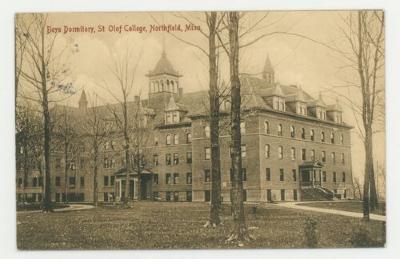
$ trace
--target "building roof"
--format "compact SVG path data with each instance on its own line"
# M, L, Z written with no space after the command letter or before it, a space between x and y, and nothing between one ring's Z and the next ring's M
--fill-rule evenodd
M154 69L148 72L147 76L153 76L165 74L180 77L178 76L182 76L173 68L172 64L167 57L166 53L167 52L163 51L161 56Z

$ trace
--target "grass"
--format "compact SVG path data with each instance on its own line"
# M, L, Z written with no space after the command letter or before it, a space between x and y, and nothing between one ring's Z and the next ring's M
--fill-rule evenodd
M30 211L41 210L42 208L42 203L40 202L36 202L34 203L21 203L17 204L17 211ZM53 210L54 209L56 209L69 207L69 205L68 204L54 203L52 205Z
M214 229L202 227L207 220L209 205L204 203L137 202L131 209L101 207L89 210L49 213L17 213L17 245L19 249L169 249L206 248L210 249L225 248L236 248L236 244L224 243L232 228L232 222L229 212L230 208L226 205L223 209L223 217L224 225ZM254 241L245 244L244 248L303 248L308 246L305 237L305 227L307 220L312 219L316 222L316 229L317 247L349 247L360 246L359 242L355 243L351 239L353 231L361 229L366 233L374 246L383 246L385 242L385 228L383 223L375 221L363 223L360 219L284 208L269 204L258 208L256 215L250 213L250 208L246 206L246 218L250 233L255 237Z
M318 202L302 203L297 205L303 206L307 206L320 208L333 209L348 211L353 212L358 212L362 213L362 202L360 201L338 201L334 202ZM378 208L370 212L372 213L380 215L385 215L385 204L383 203L379 203Z

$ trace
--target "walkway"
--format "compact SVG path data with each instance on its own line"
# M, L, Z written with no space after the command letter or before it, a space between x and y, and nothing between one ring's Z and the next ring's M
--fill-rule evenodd
M54 212L63 212L70 211L85 210L94 208L94 206L93 205L85 204L69 204L69 206L64 208L62 208L54 209ZM43 211L41 210L34 210L30 211L17 211L17 213L38 213Z
M298 209L302 210L318 212L324 213L328 213L338 215L347 216L357 218L363 218L363 213L345 211L341 210L331 209L320 208L307 206L303 206L299 205L303 202L282 202L283 203L276 203L276 205L283 207L294 209ZM370 214L370 219L373 220L382 221L386 221L386 216L382 215L372 214ZM310 203L308 202L304 202L305 203Z

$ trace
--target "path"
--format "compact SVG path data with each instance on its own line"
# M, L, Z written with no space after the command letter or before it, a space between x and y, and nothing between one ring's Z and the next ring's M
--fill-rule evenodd
M85 210L94 208L94 206L93 205L85 204L69 204L69 206L64 208L62 208L54 209L54 212L61 212L70 211ZM33 210L31 211L17 211L18 215L20 213L38 213L43 211L41 210Z
M363 218L363 213L345 211L341 210L320 208L307 206L300 206L301 202L283 202L281 203L276 203L276 205L283 207L302 210L319 212L324 213L328 213L338 215L347 216L357 218ZM370 219L373 220L382 221L386 221L386 216L382 215L372 214L370 214Z

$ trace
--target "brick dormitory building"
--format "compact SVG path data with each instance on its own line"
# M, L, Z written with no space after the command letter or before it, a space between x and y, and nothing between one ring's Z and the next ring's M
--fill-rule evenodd
M342 110L338 102L328 106L320 95L318 99L313 98L298 86L292 85L286 86L275 82L274 70L268 57L260 77L242 74L242 147L244 200L258 202L329 199L335 196L339 198L352 198L352 180L350 126L342 121ZM140 188L137 188L138 172L134 168L130 174L130 196L134 198L173 201L210 201L211 170L210 130L207 119L208 91L185 93L179 82L181 75L174 69L164 51L155 67L147 75L149 82L149 94L145 101L136 97L129 107L141 107L140 117L147 128L147 140L142 152L145 157L141 172ZM51 154L51 194L53 200L59 202L64 200L89 202L93 201L93 173L90 142L82 133L79 152L64 162L62 150L54 150ZM98 175L98 193L99 201L108 202L121 199L125 195L126 173L123 146L123 142L119 134L109 136L101 145ZM39 201L42 196L43 177L35 167L29 169L28 175L24 174L22 158L24 153L17 145L17 196L19 200ZM222 125L220 134L222 187L223 201L230 201L230 138L228 128ZM55 106L53 110L63 108L78 121L85 121L90 108L83 90L78 107ZM221 103L221 124L229 119L230 104L227 100ZM108 109L104 106L98 107L104 117L112 117ZM65 165L69 168L66 177L64 171Z

